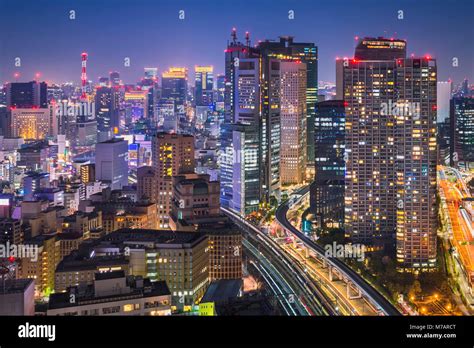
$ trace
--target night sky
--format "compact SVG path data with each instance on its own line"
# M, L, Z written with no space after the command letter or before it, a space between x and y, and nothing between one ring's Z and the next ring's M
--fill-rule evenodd
M158 67L160 73L172 65L189 67L191 80L193 65L213 65L216 73L224 73L224 51L232 27L236 27L241 41L246 30L250 31L252 42L265 39L276 39L281 35L293 35L296 41L315 42L319 48L319 81L335 81L335 57L353 56L355 36L382 36L408 39L408 54L422 55L429 54L438 59L439 80L453 79L456 84L466 77L474 82L474 0L468 0L324 0L128 0L0 0L0 83L13 80L14 72L20 72L19 82L32 80L37 72L41 73L41 80L58 83L67 81L80 82L80 52L89 52L88 78L96 82L99 76L108 76L109 71L118 70L124 83L135 83L142 77L144 66ZM455 68L451 64L453 56L459 58L459 67ZM131 58L131 66L127 68L122 64L125 57ZM22 59L20 68L14 68L15 56ZM288 10L295 10L295 20L288 20ZM185 10L185 20L178 19L178 10ZM397 10L404 10L404 20L397 19ZM69 10L75 10L76 20L69 20Z

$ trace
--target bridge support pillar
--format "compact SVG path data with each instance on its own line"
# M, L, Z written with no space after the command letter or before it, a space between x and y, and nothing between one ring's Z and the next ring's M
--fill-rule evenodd
M347 282L346 285L346 297L351 300L356 299L358 299L362 297L362 295L360 289L357 288L357 293L354 295L351 294L351 282Z
M330 282L334 281L333 280L333 276L332 267L331 265L328 265L329 277Z

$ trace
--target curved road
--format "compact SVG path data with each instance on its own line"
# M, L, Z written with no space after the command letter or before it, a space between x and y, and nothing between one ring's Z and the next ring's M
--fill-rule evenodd
M396 316L401 315L397 308L384 297L356 272L339 259L326 257L324 248L313 241L291 224L287 219L287 215L289 208L289 200L280 205L276 210L275 217L279 224L296 236L299 239L307 246L353 282L361 291L364 296L384 314L387 315ZM308 185L295 193L302 196L308 193L309 189Z

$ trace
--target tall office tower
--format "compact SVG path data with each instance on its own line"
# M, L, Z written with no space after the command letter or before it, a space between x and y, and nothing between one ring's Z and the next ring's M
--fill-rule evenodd
M243 124L236 124L231 126L232 134L233 158L235 162L233 163L231 176L232 190L232 199L230 204L230 208L234 209L244 216L254 211L258 210L261 199L261 152L260 133L258 128L253 125Z
M109 184L112 190L118 189L122 189L123 187L128 185L128 142L121 138L113 138L103 142L97 143L95 151L95 168L96 180L104 182Z
M267 41L262 42L257 46L263 57L274 58L288 60L296 60L306 64L306 94L307 124L309 125L306 130L306 140L307 148L306 153L307 159L306 161L309 168L312 169L314 165L314 150L313 146L314 136L314 128L315 104L317 102L318 90L318 84L317 63L318 57L317 48L314 43L304 43L294 42L294 37L290 36L281 36L279 42ZM263 112L264 118L272 119L271 115L272 111L277 112L275 106L269 106L270 111L265 111L265 106ZM265 75L267 79L272 77L269 75ZM263 65L266 64L264 59ZM271 114L266 116L266 114Z
M161 98L170 101L174 102L176 112L184 113L184 105L186 101L187 89L187 80L188 76L186 68L178 67L170 67L167 71L163 72L162 77L162 93Z
M115 72L110 72L109 76L111 85L112 87L119 86L120 84L120 76L119 72L117 72L113 71Z
M232 39L227 45L225 52L225 66L224 89L224 121L221 126L219 139L220 145L219 161L221 189L221 205L224 207L231 207L233 198L232 196L234 188L233 181L233 168L234 162L233 135L232 125L236 122L234 118L235 114L236 99L235 92L235 80L236 72L240 65L240 60L251 57L258 58L257 50L250 46L250 37L246 35L247 39L245 44L238 41L236 30L234 27L231 34ZM252 110L255 112L259 108Z
M257 210L262 197L262 154L260 108L260 62L258 58L241 58L237 69L235 69L234 85L235 105L234 123L227 128L231 132L226 136L232 136L232 150L228 150L229 156L228 160L233 162L221 169L228 169L231 173L222 173L229 179L232 186L232 200L229 206L244 215Z
M437 104L437 69L435 60L428 56L423 58L397 59L396 75L397 105L401 108L395 116L396 120L395 144L396 150L396 172L397 260L400 269L409 271L416 270L425 271L436 267L437 207L436 200L437 176L436 172L437 158L436 130Z
M118 100L117 102L118 95L113 87L98 87L95 96L95 112L97 124L98 139L100 142L108 140L113 136L114 128L119 127L119 119Z
M54 112L53 108L14 108L10 111L11 113L12 128L11 133L13 137L20 137L26 140L42 140L53 134L51 127L52 123L52 117Z
M213 66L195 66L195 102L196 106L208 106L212 104L213 100L213 85L214 81L213 76Z
M395 116L390 112L382 113L382 104L390 105L397 100L396 85L396 59L404 58L406 54L406 41L366 38L359 41L354 59L337 60L337 86L343 90L346 116L346 166L345 189L345 230L355 243L361 243L379 248L387 244L393 245L393 239L396 227L395 179Z
M342 227L344 223L344 186L345 164L344 160L345 144L345 115L344 102L340 100L319 101L316 105L315 127L314 131L315 173L314 181L311 185L310 192L310 206L312 213L317 217L318 227L324 228Z
M437 84L437 123L442 123L449 118L450 110L450 103L452 91L452 81L439 81Z
M306 132L307 136L307 167L313 167L315 155L314 150L314 130L315 106L318 101L318 55L317 46L313 43L304 43L294 42L292 36L283 36L279 38L281 44L285 44L287 49L292 57L301 60L301 62L306 64L306 101L307 123L308 127Z
M219 103L224 102L225 94L225 75L220 74L218 75L217 76L216 86L217 90L217 97L216 101Z
M130 90L125 92L124 97L124 102L126 114L125 118L127 124L135 122L139 120L148 118L150 108L149 101L149 91L146 89L142 89L140 90Z
M463 163L466 168L473 167L468 162L474 162L474 97L455 97L451 100L450 109L450 151L451 165L459 165L459 162Z
M47 84L43 82L32 81L23 83L17 82L8 83L6 86L6 97L7 107L18 108L48 108L47 93Z
M220 189L220 199L221 207L231 208L233 191L233 172L234 160L233 137L233 124L229 124L223 123L220 128L219 143L219 153L218 157L219 169L219 177L221 186Z
M246 33L246 44L242 43L237 40L237 33L235 28L233 28L231 35L232 40L229 42L225 51L225 119L225 123L229 124L234 122L235 93L234 89L235 83L235 71L239 64L239 59L245 58L258 57L257 50L250 46L250 39L248 33Z
M306 95L307 123L314 124L314 104L317 100L317 47L312 43L296 43L292 36L281 36L279 42L266 40L258 44L257 48L262 58L262 87L261 91L262 109L262 140L263 192L263 199L268 201L271 196L279 198L280 194L280 177L279 168L281 147L280 142L281 119L280 110L280 92L285 88L293 88L289 86L280 86L280 75L278 61L299 61L306 64ZM305 129L306 138L305 145L306 147L309 139L313 143L313 130ZM309 162L313 163L314 159L311 145ZM305 149L306 162L308 162L308 153Z
M169 228L169 217L171 209L171 203L173 191L173 184L172 177L179 174L192 173L195 167L194 160L194 137L190 135L180 134L158 133L152 139L152 165L156 176L155 187L155 196L152 200L158 204L159 214L159 222L160 228Z
M282 185L293 184L302 184L305 178L306 165L307 157L306 152L307 148L306 143L307 138L306 85L306 64L295 61L282 61L280 64L280 122L281 126L280 173L280 181Z
M261 146L259 151L261 192L260 201L269 201L271 197L280 198L280 146L281 132L280 95L283 88L292 88L292 86L280 86L280 61L298 61L306 64L306 108L310 107L311 124L314 119L314 103L317 98L317 51L315 45L310 43L294 43L292 37L281 37L279 42L269 41L260 42L254 48L250 48L250 41L247 34L246 39L246 45L237 42L235 31L233 31L233 41L226 50L226 78L225 101L225 123L243 123L238 120L254 116L252 113L257 113L258 126ZM227 202L233 200L228 195L230 185L227 181L229 176L222 172L222 167L227 168L227 163L234 151L231 146L226 148L222 146L229 143L229 139L223 139L222 134L232 134L227 127L221 130L221 163L225 165L221 167L221 202L225 206ZM244 78L255 79L258 88L252 96L256 101L253 109L249 112L239 112L238 89L252 89L251 85L239 84L236 76L240 74ZM252 72L253 76L245 76L248 72L239 73L242 66L243 70L249 70L245 65L240 65L248 59L257 59L257 75ZM312 139L312 133L308 134L308 126L305 130L306 144L309 135ZM307 157L307 148L305 152ZM245 93L241 94L245 97Z

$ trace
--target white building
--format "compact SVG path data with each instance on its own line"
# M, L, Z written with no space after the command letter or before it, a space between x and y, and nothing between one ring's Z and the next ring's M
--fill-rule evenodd
M113 271L104 273L95 273L94 285L71 287L65 292L52 294L50 297L49 306L47 313L48 316L57 315L96 315L100 316L109 315L145 315L158 316L171 315L171 294L165 281L150 282L149 278L143 279L140 277L126 277L123 271Z
M438 81L437 84L437 123L441 123L445 121L449 117L450 109L450 103L452 88L452 81Z
M5 287L0 287L0 316L32 316L35 314L34 297L34 279L14 279L5 281Z
M107 141L96 144L96 161L95 165L96 173L96 179L109 184L112 189L120 189L124 186L128 186L128 142L121 138L114 138Z

